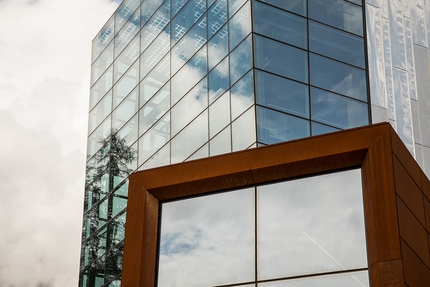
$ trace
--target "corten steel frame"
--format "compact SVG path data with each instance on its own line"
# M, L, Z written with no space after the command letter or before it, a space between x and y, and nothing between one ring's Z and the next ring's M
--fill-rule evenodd
M361 167L362 173L363 192L369 274L371 286L430 286L430 256L427 263L430 236L427 227L418 243L414 243L417 232L410 228L408 223L402 224L402 217L412 222L415 214L421 214L421 206L424 213L424 225L430 226L430 183L415 161L389 124L384 123L268 146L142 171L131 174L130 179L125 238L125 247L122 276L122 286L129 287L142 286L146 287L154 286L157 266L157 247L160 203L164 201L242 187L356 167ZM404 202L413 215L411 219L400 214L397 207ZM416 194L419 199L411 199L409 193L401 190L409 189L411 183L423 193ZM405 184L406 177L411 181ZM424 210L428 203L428 212Z

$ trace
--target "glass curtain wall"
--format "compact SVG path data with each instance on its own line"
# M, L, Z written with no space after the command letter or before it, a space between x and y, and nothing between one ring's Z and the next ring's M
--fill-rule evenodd
M364 53L362 4L340 0L253 1L233 0L124 0L93 41L87 159L87 166L80 279L80 286L119 286L121 281L122 259L128 184L128 175L133 171L240 150L267 144L368 124L366 64Z

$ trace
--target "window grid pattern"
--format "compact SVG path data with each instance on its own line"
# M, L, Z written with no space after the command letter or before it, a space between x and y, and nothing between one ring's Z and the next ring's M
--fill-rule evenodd
M344 33L337 27L306 19L307 4L303 1L295 1L303 4L305 14L301 14L299 7L287 7L279 1L209 0L145 0L141 2L125 0L93 41L89 126L88 131L87 168L81 262L80 286L120 286L123 234L128 183L127 178L132 171L249 148L264 144L347 128L343 122L338 123L314 115L311 109L325 110L319 106L311 107L312 96L343 101L338 106L343 109L361 104L367 108L367 93L365 100L352 97L309 82L309 66L305 80L295 79L269 69L271 59L264 59L260 65L258 41L275 43L297 49L305 54L308 62L311 54L341 65L353 66L338 59L333 59L321 52L309 52L309 38L305 37L304 43L290 43L257 29L256 19L250 16L261 13L256 8L263 5L282 14L290 14L306 22L311 22ZM267 98L263 100L260 96L268 92L260 82L266 78L270 81L288 83L298 90L307 90L300 100L294 99L296 107L279 105ZM292 123L295 128L288 131L270 126L262 133L261 125L278 121ZM355 39L360 37L348 31L348 36ZM307 105L303 110L301 101ZM364 70L360 65L355 69Z

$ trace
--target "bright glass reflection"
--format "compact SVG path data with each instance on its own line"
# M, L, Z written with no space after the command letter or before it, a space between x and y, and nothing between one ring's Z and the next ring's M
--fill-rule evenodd
M190 287L219 285L250 281L254 279L254 188L236 191L162 204L161 232L158 283L158 287L175 286L185 286Z
M267 283L259 284L259 286L276 287L346 287L344 286L353 287L365 287L369 286L369 280L367 271L360 272L356 272L343 274L338 274L323 276L319 276L315 277L298 279L285 281L279 281L271 283Z
M258 211L257 222L258 233L257 237L258 263L258 278L265 279L323 272L367 267L366 248L361 179L361 170L352 170L274 184L258 187Z

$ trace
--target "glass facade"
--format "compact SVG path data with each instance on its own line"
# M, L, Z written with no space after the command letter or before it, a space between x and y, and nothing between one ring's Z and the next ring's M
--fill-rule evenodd
M364 17L365 8L360 1L326 0L301 0L289 1L267 0L124 0L93 41L85 200L80 281L80 286L119 286L121 281L122 258L128 185L127 176L134 171L330 132L369 124L368 85Z

